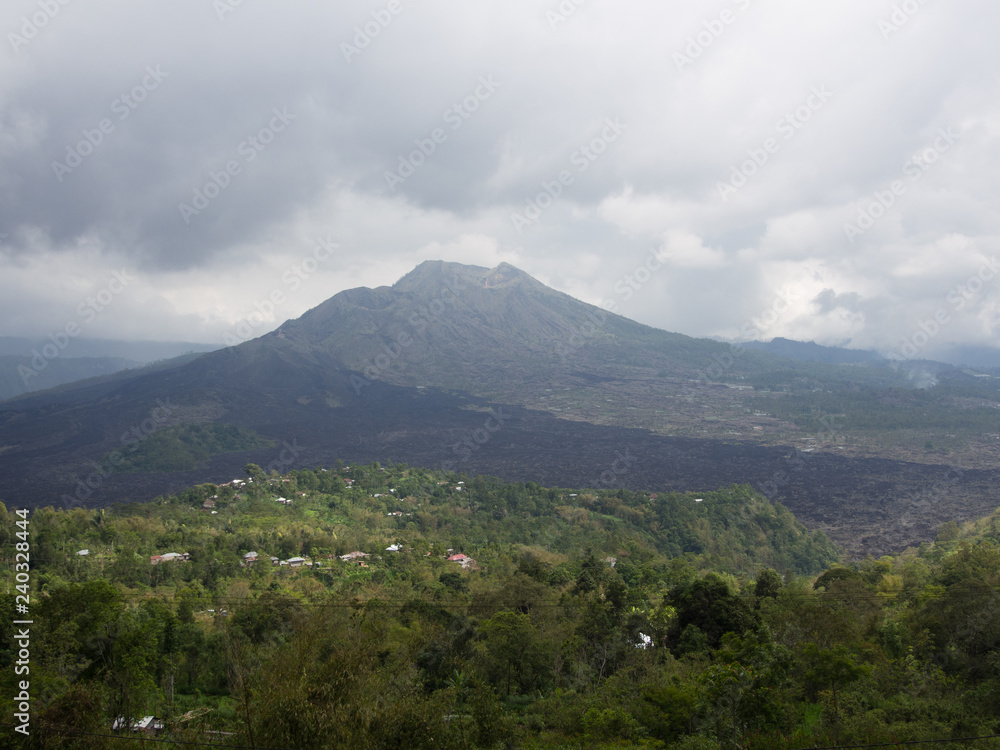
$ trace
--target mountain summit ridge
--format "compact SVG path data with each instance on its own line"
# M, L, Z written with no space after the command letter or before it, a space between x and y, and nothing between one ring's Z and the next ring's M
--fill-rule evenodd
M424 295L429 291L436 295L442 285L453 287L468 286L484 289L493 289L506 287L532 289L538 292L546 291L559 293L539 281L526 272L507 262L502 262L492 268L440 260L429 260L421 263L394 283L391 289L417 296Z

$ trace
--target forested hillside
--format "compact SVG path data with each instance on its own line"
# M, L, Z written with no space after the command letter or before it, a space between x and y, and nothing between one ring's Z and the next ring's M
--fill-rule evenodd
M267 474L251 463L244 478L226 485L203 485L148 503L98 510L37 510L27 523L4 509L0 541L5 561L0 650L3 696L14 696L15 534L30 530L34 748L113 748L126 743L110 735L113 722L155 714L165 725L157 739L275 748L655 747L800 747L994 735L1000 726L1000 518L941 527L937 542L893 557L842 566L831 543L744 485L704 494L577 491L380 464Z

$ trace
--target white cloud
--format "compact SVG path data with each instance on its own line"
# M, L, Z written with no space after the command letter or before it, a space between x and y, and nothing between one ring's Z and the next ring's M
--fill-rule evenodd
M684 268L703 268L707 269L723 267L727 261L726 254L720 250L705 246L702 239L693 233L677 230L667 230L663 238L662 256L669 264Z

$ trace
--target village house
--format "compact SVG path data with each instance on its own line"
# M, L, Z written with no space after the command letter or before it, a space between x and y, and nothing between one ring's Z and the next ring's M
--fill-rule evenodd
M146 734L156 734L164 729L164 723L159 719L153 716L146 716L142 718L133 720L130 727L132 732L142 732ZM111 728L115 732L126 730L127 720L123 717L119 717L113 722Z
M354 563L360 567L369 567L363 560L371 555L360 551L355 551L341 556L338 559L344 562Z
M150 564L155 565L163 562L184 561L188 561L190 557L189 553L172 553L166 553L162 555L155 555L150 557Z
M458 553L460 554L455 554L448 557L448 561L459 563L463 569L478 569L478 565L474 559L464 554Z
M358 558L364 558L369 556L370 554L359 551L353 551L355 552L348 553L339 557L340 561L352 561Z

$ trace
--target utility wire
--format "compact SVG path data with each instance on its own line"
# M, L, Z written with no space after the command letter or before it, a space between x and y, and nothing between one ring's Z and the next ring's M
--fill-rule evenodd
M86 732L81 730L59 728L50 726L42 725L39 730L74 736L87 736L118 740L185 745L191 745L203 747L228 748L235 750L296 750L292 748L269 747L256 745L251 746L222 744L187 740L157 739L145 737L135 737L120 735ZM0 726L14 727L14 724L0 723Z
M201 747L230 748L234 750L295 750L291 748L282 748L211 743L185 740L158 739L93 733L76 730L61 729L53 727L44 727L44 730L68 735L100 737L109 739L182 745L192 745ZM970 742L1000 738L1000 734L957 738L938 738L922 740L844 745L820 746L809 746L798 750L859 750L865 748L894 747L927 744L959 742ZM13 727L13 724L0 724L0 726Z
M802 748L801 750L853 750L859 748L892 747L910 745L952 742L966 742L998 738L1000 735L994 735L959 738L944 738L882 743L869 744L841 745Z

